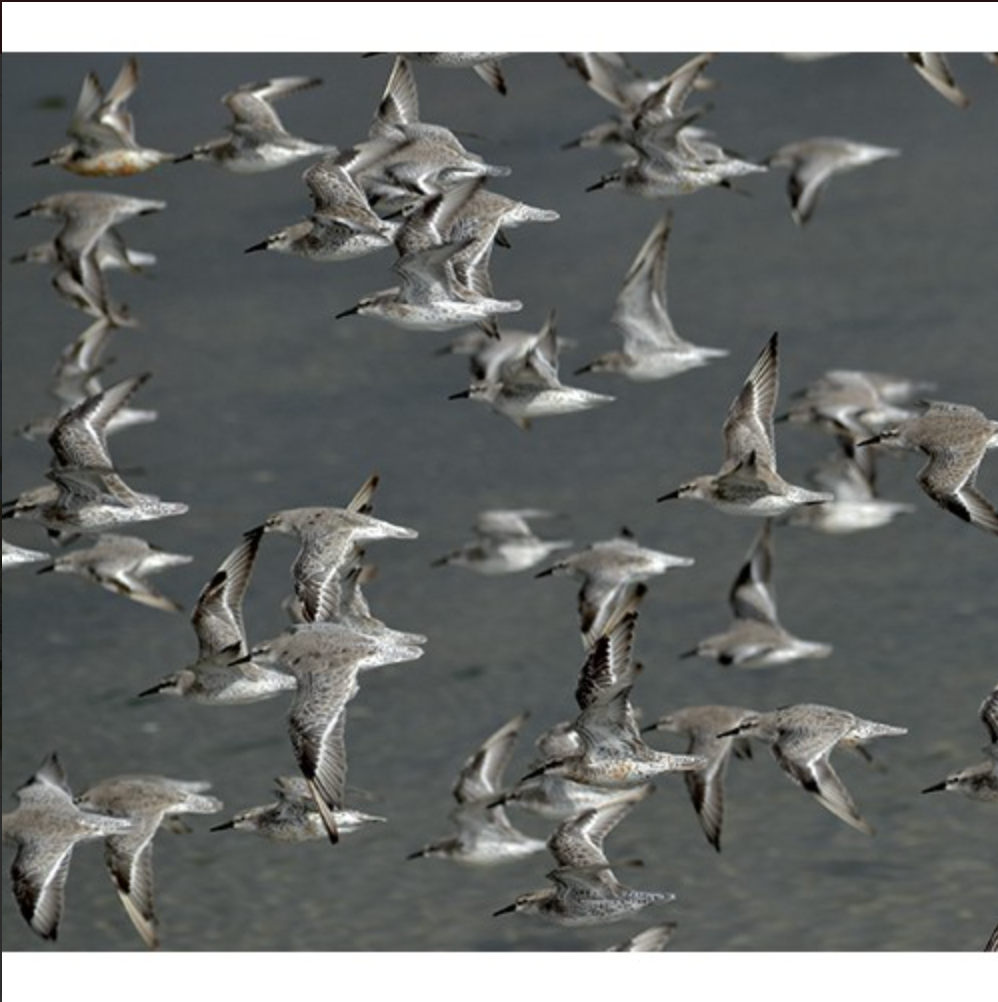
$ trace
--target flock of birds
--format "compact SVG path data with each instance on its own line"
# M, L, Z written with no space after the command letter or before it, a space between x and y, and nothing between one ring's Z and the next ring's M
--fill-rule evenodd
M484 867L547 852L555 859L543 888L522 893L494 914L528 913L567 927L621 921L674 895L630 887L615 872L635 861L608 858L603 840L653 792L652 779L680 771L706 840L721 851L725 776L731 759L750 755L750 738L767 745L786 776L845 824L870 835L873 830L829 761L837 748L867 755L867 741L908 732L836 707L804 703L764 711L722 704L675 708L644 727L631 697L642 671L633 654L640 605L653 579L694 560L641 546L630 532L585 546L537 535L533 524L554 514L541 508L482 511L471 540L435 561L485 575L527 572L576 579L583 660L575 692L578 715L544 730L531 768L513 784L503 778L527 714L514 716L471 753L453 785L452 831L410 855ZM372 293L338 315L369 317L403 328L460 332L443 351L468 356L472 382L454 397L480 401L526 430L534 420L610 404L614 397L561 382L555 313L535 333L499 326L523 304L496 295L489 270L491 251L517 225L558 220L558 212L527 205L490 187L512 172L467 150L447 126L422 121L412 62L473 70L503 94L502 53L397 54L367 136L346 149L298 138L285 129L273 104L320 81L292 76L239 86L223 98L233 120L225 135L178 155L141 146L126 105L138 82L138 61L129 58L108 90L88 73L69 125L70 142L39 161L85 177L122 177L181 160L208 161L225 170L252 174L310 161L303 174L312 212L247 248L332 263L394 249L396 285ZM280 509L243 535L204 585L191 616L197 657L140 694L235 706L291 693L287 729L298 772L276 778L275 801L246 808L211 829L245 831L275 841L331 840L386 820L348 805L346 715L366 670L421 658L426 636L394 630L372 613L362 589L374 572L364 555L373 541L414 539L418 532L372 515L378 477L373 474L344 506ZM763 346L722 421L723 457L716 472L697 475L657 500L690 500L763 522L728 594L732 623L685 654L753 670L831 654L831 644L795 637L779 620L772 583L775 525L835 534L869 531L913 510L913 504L881 498L875 488L879 446L922 452L928 457L917 483L940 508L988 534L998 535L998 511L974 484L985 451L998 447L998 422L967 404L920 400L931 387L903 377L859 370L831 370L795 394L786 412L777 414L781 342L775 332ZM166 206L162 201L81 189L53 194L18 214L57 221L57 234L17 258L50 268L54 290L89 321L59 358L51 388L59 410L24 425L21 435L46 438L52 454L45 482L4 503L3 516L44 528L58 555L3 543L3 569L41 562L42 570L74 574L157 610L181 609L147 579L193 558L166 552L129 533L135 523L184 515L187 505L133 489L110 453L108 437L157 415L131 405L149 373L102 385L114 333L136 323L127 306L111 296L108 275L153 267L155 256L128 247L120 227ZM774 169L787 169L792 219L807 225L829 178L900 152L843 138L817 137L788 144L757 162L730 153L699 124L708 109L686 107L691 95L709 89L707 53L658 79L645 78L614 53L573 53L564 63L614 108L612 117L581 135L573 145L617 152L622 164L591 185L656 200L684 196ZM158 828L183 826L179 815L222 812L207 783L148 774L110 776L74 797L58 755L51 752L17 793L18 807L3 817L3 841L16 847L11 884L23 916L41 938L57 938L72 853L79 842L99 841L122 905L147 947L159 945L151 851ZM668 379L728 355L680 338L668 314L666 283L672 211L654 224L625 277L611 317L623 344L576 370L644 381ZM241 609L261 544L274 533L297 543L285 609L292 625L269 641L249 642ZM925 788L998 802L998 686L985 696L979 713L988 735L985 759ZM812 473L812 488L789 483L778 473L775 424L805 423L830 439L830 455ZM966 103L942 56L922 53L908 56L918 72L955 105ZM670 941L675 923L655 925L612 950L659 950ZM556 824L548 839L526 835L509 817L516 808ZM642 736L657 731L684 735L689 745L681 755L657 750Z

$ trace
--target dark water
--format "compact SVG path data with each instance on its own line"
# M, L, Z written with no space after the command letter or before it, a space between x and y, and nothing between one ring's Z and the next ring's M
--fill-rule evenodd
M43 269L6 264L12 254L52 234L45 222L10 217L53 191L95 188L166 199L168 211L127 224L126 239L161 259L148 277L110 277L143 325L118 335L105 382L146 370L154 376L135 403L159 409L160 420L113 438L113 455L141 489L190 503L189 515L139 528L144 538L196 559L157 582L186 606L245 530L279 507L345 503L372 470L381 474L377 514L420 531L420 539L370 548L380 574L367 590L373 611L391 626L430 637L423 660L369 674L349 713L350 783L372 795L361 805L391 820L342 841L288 847L206 829L218 819L194 818L189 837L161 833L156 844L157 901L165 949L184 951L585 951L605 948L655 921L678 921L673 951L979 951L998 917L994 808L951 795L920 797L919 789L973 760L983 739L976 708L995 680L997 555L994 540L934 508L915 485L916 457L882 463L883 495L916 503L917 513L881 530L846 538L779 532L774 573L783 622L799 636L835 643L831 659L743 675L678 653L727 624L726 591L758 525L694 505L656 506L653 498L719 461L722 416L766 337L782 333L782 398L831 366L878 369L936 380L939 397L998 412L997 284L994 234L998 74L977 55L953 59L972 106L959 112L928 88L896 54L794 64L766 55L718 56L708 124L725 144L752 158L805 135L842 135L902 149L902 157L834 180L806 231L790 222L780 172L747 179L744 196L717 189L675 201L669 300L680 333L732 353L712 366L654 385L579 376L619 399L603 410L540 421L527 434L475 404L446 398L467 384L463 359L433 356L449 335L401 331L368 318L332 319L364 294L393 284L390 253L332 266L241 250L308 211L298 168L245 178L192 162L117 181L90 181L29 163L58 145L85 71L112 79L119 55L3 56L4 499L42 481L48 450L12 433L51 404L44 390L58 351L87 324L51 292ZM571 932L491 912L544 881L545 857L482 873L405 855L448 829L451 782L467 753L515 712L532 713L510 776L525 765L538 732L569 715L581 656L571 581L481 577L429 563L464 539L476 512L488 506L542 506L566 513L550 534L589 543L629 526L645 545L695 557L696 566L654 581L638 622L638 655L647 667L633 696L647 718L689 703L726 702L763 708L818 701L909 728L909 736L875 744L876 768L843 754L837 767L877 834L869 839L836 820L787 781L764 751L730 770L724 853L704 841L680 780L673 776L607 840L612 856L644 858L628 882L677 894L676 900L621 926ZM77 579L21 570L4 575L4 806L46 753L57 748L76 789L123 770L209 779L232 812L267 799L272 776L295 771L280 701L226 710L133 696L195 655L188 620L128 603ZM424 119L449 125L488 160L514 168L496 190L562 213L557 224L519 229L492 260L496 291L526 305L508 326L536 329L555 307L561 333L576 340L566 372L617 341L608 319L624 272L665 206L586 187L614 164L604 153L559 148L608 110L553 54L510 59L505 100L470 74L417 69ZM141 55L142 81L133 103L141 141L180 153L218 133L226 120L219 96L239 82L286 74L319 74L326 85L289 99L280 109L291 130L346 146L364 136L391 63L349 55ZM110 886L97 847L84 845L74 856L58 950L134 951L142 948ZM294 545L268 537L245 606L252 641L279 632ZM809 430L779 429L780 469L797 482L828 444ZM40 949L5 887L2 899L4 951ZM5 536L21 545L44 546L36 526L5 523ZM650 74L679 65L674 54L633 57ZM998 462L987 460L979 486L998 498ZM518 813L522 828L544 836L545 825Z

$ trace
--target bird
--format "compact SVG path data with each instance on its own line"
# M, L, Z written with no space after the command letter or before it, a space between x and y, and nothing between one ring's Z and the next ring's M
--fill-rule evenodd
M270 841L292 843L328 838L327 826L306 781L303 776L282 776L275 779L276 800L269 804L248 808L239 812L230 820L212 827L210 831L215 832L227 830L246 831ZM338 835L349 834L368 824L386 822L385 818L344 806L332 811Z
M197 146L188 153L176 158L174 162L197 160L209 161L233 173L258 173L279 169L306 158L334 155L339 152L336 146L296 137L287 131L272 103L322 83L320 78L299 76L277 77L259 82L242 84L222 97L222 101L233 118L226 135Z
M162 694L186 698L193 702L210 705L239 705L266 699L294 689L297 684L294 676L284 671L265 668L252 662L231 664L249 652L242 611L243 598L250 581L263 532L261 528L247 534L227 556L200 592L191 617L191 622L198 641L198 658L187 666L162 678L158 683L138 693L140 697Z
M887 525L900 515L915 512L915 506L909 503L892 501L881 497L876 493L874 453L871 449L858 452L851 438L839 438L837 448L809 472L809 482L816 488L831 492L834 499L823 504L802 506L788 512L777 519L779 523L834 535L853 533Z
M325 157L307 168L301 177L309 189L314 207L308 218L274 232L261 241L245 249L247 253L264 250L287 254L317 261L338 261L356 258L393 246L400 222L380 218L371 208L366 194L347 170L332 157Z
M76 798L76 804L83 808L134 822L128 832L105 834L105 862L124 908L146 946L152 950L159 946L158 922L154 905L153 856L153 840L161 825L178 826L180 815L188 813L211 814L220 811L223 805L219 799L204 792L211 787L209 782L178 780L154 774L125 774L107 778L90 787Z
M495 412L507 418L523 430L528 430L536 418L588 410L614 401L612 396L566 385L559 378L559 344L554 311L551 311L543 327L526 349L508 354L503 359L494 378L473 381L468 389L450 395L450 399L468 399L486 404Z
M857 447L878 444L897 449L918 450L930 457L917 474L918 485L937 505L966 522L988 533L998 535L998 509L976 488L976 478L985 453L998 447L998 423L973 406L940 401L926 401L919 413L869 438L857 442Z
M781 514L803 504L818 504L834 499L829 492L817 492L789 483L778 474L773 429L773 416L778 390L779 369L778 334L774 333L760 353L739 393L731 403L722 429L725 447L724 461L716 474L702 475L659 497L659 501L681 498L702 501L725 513L758 517L768 517Z
M547 844L557 866L546 875L553 887L519 894L513 903L494 912L494 916L513 913L534 915L562 927L580 927L606 924L626 919L646 907L674 899L675 894L634 890L618 880L603 849L604 838L654 789L649 785L643 785L618 795L601 806L584 811L562 822L549 837Z
M637 611L626 604L617 613L591 647L580 671L575 695L580 711L572 725L573 741L566 753L548 759L521 777L525 781L541 775L558 775L580 783L610 788L623 789L636 787L663 773L706 768L707 758L696 755L677 755L652 749L641 738L629 696L639 670L632 657Z
M900 156L900 150L840 137L826 137L822 136L795 141L781 146L766 158L767 166L790 169L787 188L793 221L802 226L812 218L820 195L833 176L888 158Z
M182 606L150 585L146 578L151 574L190 563L194 558L188 555L170 553L138 537L101 532L91 546L62 553L50 563L39 569L38 573L50 572L74 574L94 582L104 589L149 607L166 611L181 611Z
M987 757L984 761L949 774L945 779L922 790L922 793L950 791L961 793L971 799L988 802L998 802L998 686L996 686L981 703L978 713L988 735L988 742L983 749Z
M189 507L183 502L164 502L154 495L136 492L126 484L113 465L107 445L106 430L110 421L150 377L148 372L127 378L89 397L63 414L47 440L54 454L47 477L54 482L26 492L3 504L3 518L21 518L39 522L53 532L99 532L126 524L184 514Z
M965 108L970 104L970 100L957 84L944 54L940 53L917 53L904 53L907 60L924 80L948 101L958 108Z
M56 940L64 908L65 888L73 852L77 844L131 831L135 826L132 820L84 810L75 804L65 771L56 753L46 756L34 774L17 789L18 808L2 817L2 836L4 844L16 846L17 850L11 869L12 889L23 916L35 933L45 940Z
M425 638L407 634L373 636L361 634L341 623L319 621L300 624L272 639L253 646L246 656L232 663L251 661L266 668L278 668L293 675L297 682L289 714L289 734L299 767L325 823L330 842L337 843L339 836L336 813L344 807L346 767L345 727L347 703L358 693L358 675L364 669L418 659L424 654L420 644Z
M166 201L128 196L108 192L87 190L63 192L47 196L16 214L15 218L36 217L60 220L61 225L53 240L56 262L52 283L57 292L72 305L97 319L106 318L115 326L134 326L135 322L126 307L110 299L100 261L105 256L109 231L114 241L114 228L131 218L153 214L166 208Z
M71 141L33 163L37 166L49 164L59 166L75 174L87 177L121 177L145 172L163 163L174 160L174 154L142 146L136 141L133 118L125 106L139 82L138 59L131 57L126 59L110 89L105 93L95 73L86 74L68 129Z
M500 300L494 296L488 268L492 240L499 227L494 218L487 233L466 233L452 239L451 230L458 215L482 184L481 178L470 178L440 191L421 196L395 235L395 242L399 255L393 267L402 284L366 295L352 307L337 314L336 320L352 315L376 316L402 328L425 330L446 330L477 324L494 337L499 333L494 316L522 310L520 300Z
M731 187L733 179L753 173L766 171L768 167L736 157L689 126L703 111L686 112L685 103L713 56L706 52L689 60L660 82L659 87L644 98L618 135L632 151L622 166L605 174L585 190L614 189L649 199L667 198L691 194L716 186Z
M432 562L434 566L460 566L484 575L516 573L534 566L553 552L574 545L568 540L542 540L530 527L529 520L551 516L551 512L540 509L491 509L480 512L474 523L474 539Z
M666 285L668 245L674 216L670 213L655 225L635 257L616 302L611 321L623 334L623 347L619 350L604 353L577 370L576 374L591 372L615 372L635 381L659 380L708 364L711 359L723 357L729 354L727 350L697 346L679 337L668 312Z
M441 52L431 53L427 52L413 53L399 53L409 59L428 65L440 68L470 68L493 89L505 97L507 88L501 64L501 59L515 54L507 52Z
M292 567L294 589L305 623L347 617L356 607L351 604L356 595L356 576L351 573L357 569L365 544L370 541L389 538L412 539L418 537L418 531L375 518L366 512L379 482L378 474L371 474L345 508L315 506L280 510L269 515L260 527L264 533L277 533L295 537L299 543L299 549Z
M9 570L17 567L50 559L50 554L46 552L17 546L3 539L3 547L2 570Z
M528 715L521 713L513 717L493 733L466 759L452 789L457 806L451 813L455 834L429 842L406 858L439 858L474 867L490 867L537 853L547 848L545 841L525 834L511 824L503 806L492 801L500 791L504 772L512 755L515 742Z
M773 551L772 542L772 519L767 519L760 529L729 591L729 602L734 618L728 629L722 633L709 636L680 656L685 657L698 656L717 660L720 664L740 668L762 668L786 664L802 659L826 658L833 652L830 644L800 639L785 629L778 620L774 591L771 584Z
M688 739L687 754L704 756L708 764L704 769L685 772L684 777L700 825L709 843L717 852L721 852L721 836L724 814L724 781L731 756L746 758L751 756L751 748L746 738L718 737L721 732L736 727L743 719L757 712L743 707L713 704L684 707L662 715L654 722L641 729L645 731L666 731L685 735Z
M659 952L664 950L671 941L678 926L676 922L670 922L652 926L607 949L606 952Z
M695 558L675 555L639 545L631 533L625 529L617 537L592 543L580 550L562 557L534 576L569 575L581 582L577 597L579 625L584 645L588 646L593 638L601 634L609 621L634 596L636 586L643 586L651 577L664 574L673 568L693 566Z
M863 743L875 737L905 735L908 729L860 718L851 712L819 704L795 704L748 716L735 726L719 733L718 737L747 736L757 738L767 743L780 766L792 781L807 791L826 809L850 826L868 835L873 835L873 828L859 812L849 792L831 765L830 756L837 747L862 747Z

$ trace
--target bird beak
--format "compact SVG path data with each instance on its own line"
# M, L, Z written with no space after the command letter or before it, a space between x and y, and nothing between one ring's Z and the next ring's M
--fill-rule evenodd
M209 831L214 832L233 829L235 826L235 822L231 820L211 827L210 826Z
M449 400L462 399L466 399L470 397L470 390L465 390L450 395L448 398Z
M946 785L945 781L940 782L922 790L921 793L925 794L925 793L945 791Z
M874 436L854 443L854 447L861 447L879 443L881 440L881 435L876 435Z
M516 904L511 904L492 913L493 917L505 914L512 913L516 911Z
M245 248L244 253L249 253L266 250L268 249L268 242L266 239L249 247Z
M679 488L661 496L656 499L659 503L666 500L677 499L680 495Z
M334 319L341 319L348 316L356 314L359 312L359 304L354 306L335 315Z

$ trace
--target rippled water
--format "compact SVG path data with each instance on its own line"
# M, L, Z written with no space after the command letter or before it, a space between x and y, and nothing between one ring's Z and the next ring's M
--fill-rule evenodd
M44 271L6 263L12 254L50 235L51 226L11 215L53 191L92 187L166 199L168 211L127 224L126 239L161 259L149 276L111 278L142 324L117 336L106 381L147 370L154 375L136 403L159 409L160 421L115 437L112 452L141 489L190 503L188 516L145 526L144 538L196 559L157 581L187 607L243 531L280 507L345 503L372 470L381 474L377 514L420 531L419 540L371 546L379 577L367 589L373 611L391 626L429 636L425 658L368 675L349 713L350 784L370 794L361 805L390 819L340 843L287 847L206 830L213 819L195 818L189 837L160 834L156 844L157 901L164 947L171 950L456 951L579 951L606 948L655 920L680 923L671 951L980 950L996 920L995 820L988 805L917 791L977 756L983 733L975 711L994 680L998 632L995 541L934 508L915 485L916 457L882 463L883 495L915 503L918 512L885 529L842 539L779 531L774 572L782 619L795 634L835 644L832 658L744 675L679 653L727 623L726 592L758 525L693 505L655 505L654 497L718 463L722 417L766 337L781 331L782 399L830 367L876 368L936 380L939 397L998 412L994 219L996 71L977 55L953 60L972 107L960 112L929 89L898 56L856 56L798 65L768 55L718 56L707 124L726 145L752 158L805 135L840 134L902 149L903 157L834 180L806 230L790 222L781 172L675 201L669 300L678 330L694 342L729 348L729 358L658 385L577 377L619 399L600 411L540 421L527 433L472 403L446 399L468 383L463 359L434 357L449 335L401 331L367 318L332 319L364 294L392 284L390 253L332 266L242 250L308 210L298 168L245 178L189 162L126 180L93 182L29 163L59 144L84 72L114 77L118 55L3 56L4 499L42 481L47 447L14 437L14 429L47 409L46 382L59 351L86 323L51 292ZM638 656L647 665L633 696L647 718L688 703L723 702L760 707L819 701L910 728L908 737L874 744L875 767L841 754L838 769L877 833L870 839L840 823L787 781L764 750L731 768L723 854L706 845L678 776L662 779L657 794L607 839L611 856L645 860L627 882L677 894L676 901L615 927L568 931L492 912L543 881L551 862L541 856L486 873L404 857L448 828L451 783L464 758L501 723L523 709L532 713L509 777L528 762L536 734L571 713L580 656L572 581L480 577L429 563L461 541L482 507L545 506L565 515L543 529L585 543L630 527L644 544L696 558L696 565L655 580L638 620ZM147 771L210 780L231 811L266 800L272 776L294 771L282 700L231 710L133 696L195 655L188 620L128 603L77 579L22 570L4 575L4 805L49 750L57 749L77 790L116 771ZM585 188L614 164L605 153L559 148L608 110L554 54L509 59L505 100L471 75L417 67L423 119L449 125L488 160L514 169L495 189L562 214L557 224L518 229L492 260L496 291L525 303L511 327L537 328L555 307L560 332L578 342L562 362L567 372L617 341L608 319L623 276L664 205ZM280 111L291 130L346 146L364 136L391 63L344 54L141 56L142 81L133 103L141 141L180 153L220 132L226 117L219 96L239 82L286 74L322 75L326 85L287 99ZM58 950L141 950L91 845L75 853ZM294 545L267 537L245 607L251 640L279 632ZM797 481L827 446L810 430L779 428L780 469ZM40 949L6 888L2 896L3 950ZM5 536L25 546L45 543L35 526L5 523ZM681 55L641 55L634 63L656 75L679 64ZM978 483L998 498L998 462L988 458ZM523 828L543 837L546 825L517 813Z

